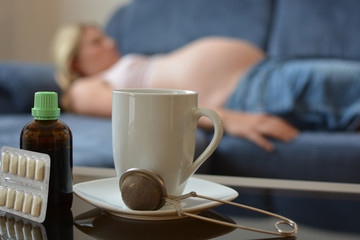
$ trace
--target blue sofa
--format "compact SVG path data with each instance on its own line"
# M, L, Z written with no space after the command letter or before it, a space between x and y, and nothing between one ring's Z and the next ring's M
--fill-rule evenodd
M195 0L135 0L129 5L113 12L106 26L106 32L116 39L120 50L123 54L132 53L157 54L171 51L197 38L210 35L228 36L248 40L263 49L271 59L280 59L285 62L294 59L339 59L344 64L357 62L360 58L360 32L358 28L360 20L357 10L360 4L357 0L319 0L315 1L307 0ZM328 181L360 183L360 135L355 132L344 131L330 132L309 131L301 133L297 139L290 143L275 142L276 151L271 153L266 152L246 140L225 135L213 157L202 170L207 173L259 177ZM52 66L33 63L24 63L0 61L0 145L19 146L18 139L22 126L31 119L30 110L33 104L33 95L35 91L43 90L60 91L54 80ZM62 118L71 128L74 133L74 166L95 166L112 167L111 127L110 119L97 118L63 113ZM207 144L210 138L209 133L198 131L198 151Z
M182 0L133 0L131 4L114 11L106 24L105 31L116 40L122 54L133 53L151 54L166 53L200 37L217 35L244 39L253 43L265 51L270 59L275 59L286 62L295 59L334 59L341 60L343 64L350 63L360 63L360 16L358 12L360 2L355 0ZM360 134L353 131L344 131L328 132L315 130L302 132L297 139L290 143L274 142L276 150L270 153L243 139L225 135L215 153L200 170L202 173L242 176L326 181L360 183ZM19 147L19 134L24 124L31 120L30 109L33 103L33 92L40 90L51 90L60 92L54 81L52 66L33 63L23 63L0 61L0 145ZM73 131L74 145L74 166L93 166L112 167L111 119L63 113L61 117ZM197 138L197 152L201 151L211 138L211 133L199 130Z

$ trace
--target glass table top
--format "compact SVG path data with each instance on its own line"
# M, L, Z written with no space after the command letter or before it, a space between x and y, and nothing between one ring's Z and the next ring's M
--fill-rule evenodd
M239 229L237 229L187 217L173 220L160 220L152 221L131 219L115 216L90 204L74 195L73 207L71 211L49 218L42 224L34 223L9 214L1 213L0 222L0 229L1 239L49 239L53 240L60 239L85 239L212 239L277 239L281 237ZM274 209L276 213L295 220L299 227L299 233L294 237L286 237L282 239L340 239L345 240L360 239L360 222L358 218L360 206L360 198L359 194L319 193L315 192L279 190L236 188L240 195L234 201L268 210L266 206L279 206ZM253 213L253 212L226 205L223 205L203 211L200 215L223 221L234 222L241 225L264 229L272 231L277 219ZM331 211L330 204L335 204L340 207Z

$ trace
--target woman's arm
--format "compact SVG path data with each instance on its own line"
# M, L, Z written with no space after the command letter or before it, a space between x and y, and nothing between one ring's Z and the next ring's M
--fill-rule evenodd
M254 143L268 151L272 151L275 146L266 138L268 137L287 142L295 138L298 134L298 130L282 119L275 116L264 114L257 114L232 111L221 108L215 108L215 109L223 120L224 130L227 134L244 138ZM111 117L112 99L112 94L113 88L103 80L98 78L91 78L89 79L82 79L75 82L69 90L69 95L71 103L71 109L76 113L107 117ZM205 129L211 129L213 126L210 120L202 117L199 122L199 126Z
M101 79L97 78L88 78L84 79L80 79L74 82L69 91L70 107L75 113L106 117L110 117L112 108L112 94L113 88L107 83Z
M223 120L224 130L227 134L235 136L244 138L256 144L264 149L268 151L273 151L275 146L266 138L268 137L287 142L295 138L298 134L298 130L284 120L278 117L270 115L264 114L254 114L232 111L224 109L215 109ZM201 118L199 122L199 126L203 128L208 129L212 128L212 123L207 119Z

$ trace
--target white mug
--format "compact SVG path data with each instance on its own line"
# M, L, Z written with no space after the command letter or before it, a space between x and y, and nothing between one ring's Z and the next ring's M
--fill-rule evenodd
M214 111L210 109L197 107L197 93L192 91L178 90L154 89L122 89L124 90L113 90L112 109L112 137L113 145L114 163L118 178L126 171L131 168L137 168L149 170L159 175L163 179L166 188L169 195L181 195L185 187L187 181L207 158L211 155L218 145L222 137L223 131L222 121L218 114ZM201 155L193 162L195 148L197 123L201 116L206 116L213 122L214 128L214 135L210 143Z

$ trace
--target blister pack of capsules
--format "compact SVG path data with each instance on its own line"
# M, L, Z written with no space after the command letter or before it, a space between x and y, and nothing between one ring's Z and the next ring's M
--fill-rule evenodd
M45 220L47 204L50 173L50 159L49 155L41 153L14 148L8 147L2 147L1 152L0 183L0 210L34 221L41 223Z

